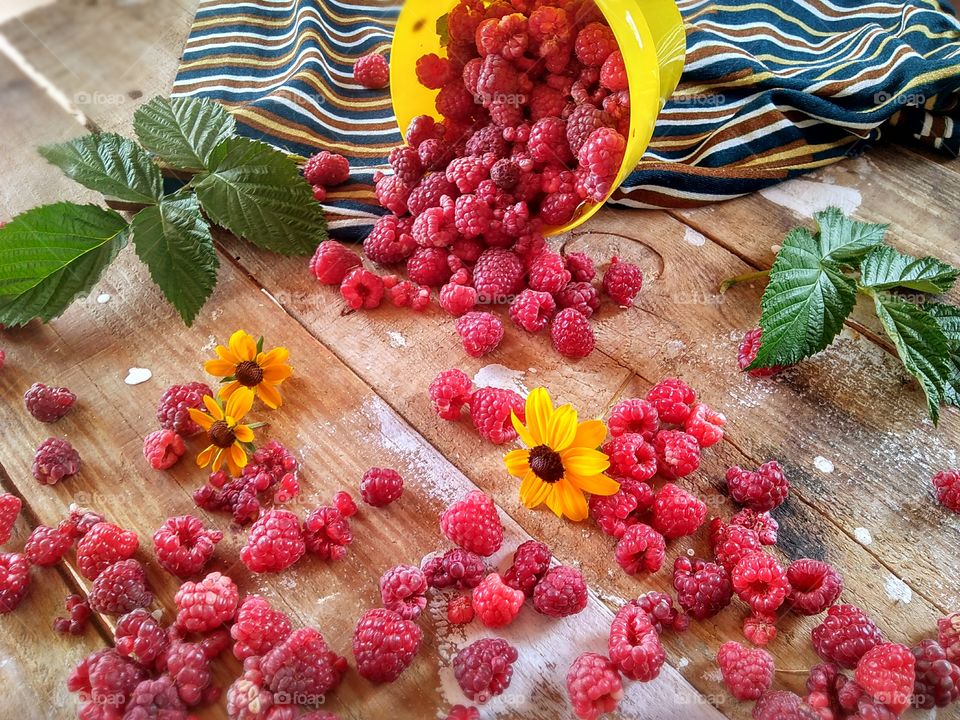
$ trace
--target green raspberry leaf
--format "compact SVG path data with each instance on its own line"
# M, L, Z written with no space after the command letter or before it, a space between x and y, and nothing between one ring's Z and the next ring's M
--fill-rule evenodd
M446 47L450 44L449 23L449 13L439 16L436 22L436 32L440 40L441 47Z
M0 230L0 323L10 326L20 326L37 317L47 322L61 315L75 298L88 293L127 241L128 222L118 213L95 206L63 202L33 209L15 218Z
M217 224L263 248L287 255L310 255L326 236L326 223L322 206L314 199L310 185L300 176L298 166L281 152L264 143L242 137L234 137L221 142L210 156L210 173L199 175L195 180L195 191L206 214Z
M134 129L141 143L149 150L170 165L179 169L197 171L208 168L210 157L214 150L220 143L234 134L236 129L235 120L225 107L208 99L156 97L137 109L134 116Z
M146 151L134 142L115 134L93 134L60 144L39 147L39 153L49 162L58 167L70 178L88 188L102 194L109 199L141 204L155 204L163 195L162 176Z
M875 247L883 243L886 232L889 226L885 224L870 224L857 221L847 217L838 207L831 207L814 215L819 227L821 253L824 259L839 261L850 261L858 259Z
M215 288L219 263L208 223L201 214L199 203L193 195L166 197L159 205L142 209L132 221L133 243L138 256L147 266L153 280L179 313L187 326L191 324Z
M786 236L770 273L770 279L763 296L761 321L763 342L761 348L749 369L793 364L826 348L832 342L853 308L856 300L856 282L843 274L840 264L823 258L820 244L808 229L800 227L793 230Z
M906 370L918 380L926 395L929 415L935 424L939 421L940 404L944 401L945 388L951 372L950 352L947 339L936 318L914 305L881 293L874 296L876 311L886 333L892 341Z
M927 313L936 320L947 340L950 354L951 371L944 389L944 401L951 405L960 407L960 308L950 305L938 303L933 303L925 306Z
M871 251L861 263L861 284L865 287L881 291L896 288L904 288L923 293L937 294L949 291L953 286L960 271L946 263L932 257L915 258L909 255L902 254L888 246L881 246Z

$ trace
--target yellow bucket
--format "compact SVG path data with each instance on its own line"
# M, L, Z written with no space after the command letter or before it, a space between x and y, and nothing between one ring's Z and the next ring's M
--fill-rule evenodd
M625 156L613 188L617 188L635 168L649 144L659 112L676 88L683 70L686 46L683 22L674 0L594 0L613 31L623 56L629 80L631 116ZM436 31L438 19L445 15L457 4L457 0L406 0L397 22L390 58L392 103L399 126L404 130L415 116L426 115L436 117L435 100L438 91L425 88L416 81L416 62L424 54L446 55ZM546 234L555 235L576 228L597 212L603 203L587 202L579 209L575 218L565 226L546 229Z

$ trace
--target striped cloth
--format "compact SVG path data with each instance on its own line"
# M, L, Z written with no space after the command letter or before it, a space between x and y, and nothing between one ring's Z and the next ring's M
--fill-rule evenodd
M921 143L956 156L960 150L960 23L945 0L677 0L687 27L688 62L679 88L663 110L647 154L611 201L629 207L690 207L746 194L860 152L884 136ZM244 133L305 156L323 147L349 156L353 170L350 183L331 192L327 202L332 232L347 239L361 239L380 213L371 187L374 171L385 168L388 151L402 140L392 113L389 92L364 90L351 80L352 60L365 53L388 50L399 4L382 0L201 0L174 87L174 95L211 97L231 107Z

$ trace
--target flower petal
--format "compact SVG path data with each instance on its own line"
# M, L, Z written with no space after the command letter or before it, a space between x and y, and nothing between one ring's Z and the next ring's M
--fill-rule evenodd
M258 354L256 361L259 366L265 370L269 367L281 365L285 364L289 358L289 350L283 346L272 349L268 352Z
M209 430L209 429L215 421L211 416L195 408L187 408L191 419L198 425L205 430Z
M247 443L253 442L255 438L253 430L248 425L238 424L233 428L236 439L240 442Z
M537 496L543 491L543 486L547 485L530 470L524 475L520 486L519 493L520 498L525 507L531 509L536 507L541 503L536 501Z
M210 414L214 421L222 420L224 416L224 411L211 395L204 395L202 399Z
M554 412L552 403L546 388L539 387L534 389L527 397L525 407L525 418L528 430L533 440L532 446L546 443L550 420Z
M221 386L218 394L221 399L228 400L238 388L243 387L239 381L234 380Z
M254 392L248 388L243 387L232 393L227 403L225 414L231 416L235 421L239 421L251 410L254 400Z
M604 422L600 420L589 420L579 424L577 428L576 435L570 447L598 448L603 442L607 433L607 428Z
M213 359L205 362L204 368L207 373L216 377L227 377L233 375L236 368L235 364L223 359Z
M602 474L587 476L578 475L568 471L565 476L572 484L584 491L593 495L604 496L609 496L614 494L620 490L620 483L606 475Z
M292 375L292 369L289 365L281 364L262 368L263 374L263 382L274 385L278 385L287 379Z
M216 354L223 360L228 362L235 366L241 361L239 359L232 350L222 345L217 345L215 349Z
M558 517L564 517L564 499L560 491L559 483L554 483L549 486L549 494L546 496L545 501L550 510Z
M576 434L577 426L577 412L568 404L562 406L555 411L551 419L547 436L543 441L556 451L560 452L570 447Z
M196 460L197 465L202 468L210 464L213 455L217 448L213 445L210 445L200 452L197 457Z
M609 459L607 455L597 450L581 447L572 447L560 453L561 458L565 469L579 476L589 476L601 473L608 469L610 465Z
M242 330L238 330L231 335L229 342L229 348L237 357L240 362L254 360L257 354L256 343L249 334Z
M256 394L270 409L278 409L283 403L281 396L274 386L265 382L261 382L256 388Z
M224 457L224 453L222 448L216 448L213 457L212 464L211 468L214 473L219 471L222 465Z
M504 457L504 462L509 473L514 477L523 478L530 471L529 458L529 450L525 449L516 449L507 453Z
M533 437L527 428L520 420L515 413L511 409L511 421L514 428L518 434L521 440L526 446L530 448L534 447L538 444Z
M582 491L566 479L562 479L557 484L557 492L563 496L563 502L564 514L572 521L579 522L587 518L589 513L586 499Z
M242 470L247 464L248 460L246 452L240 444L234 443L229 449L228 464L230 468L231 472L234 476L239 476Z

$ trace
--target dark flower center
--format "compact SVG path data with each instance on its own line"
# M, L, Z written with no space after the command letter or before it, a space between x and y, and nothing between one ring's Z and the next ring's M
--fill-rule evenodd
M263 379L263 369L254 361L244 361L237 365L235 375L238 382L247 387L255 387L261 383Z
M230 428L225 421L221 420L216 422L210 427L209 436L212 444L220 448L225 448L229 447L235 442L236 438L234 430Z
M532 470L542 481L549 483L556 483L564 476L564 469L562 460L559 454L546 445L540 445L531 450L529 456L529 463Z

